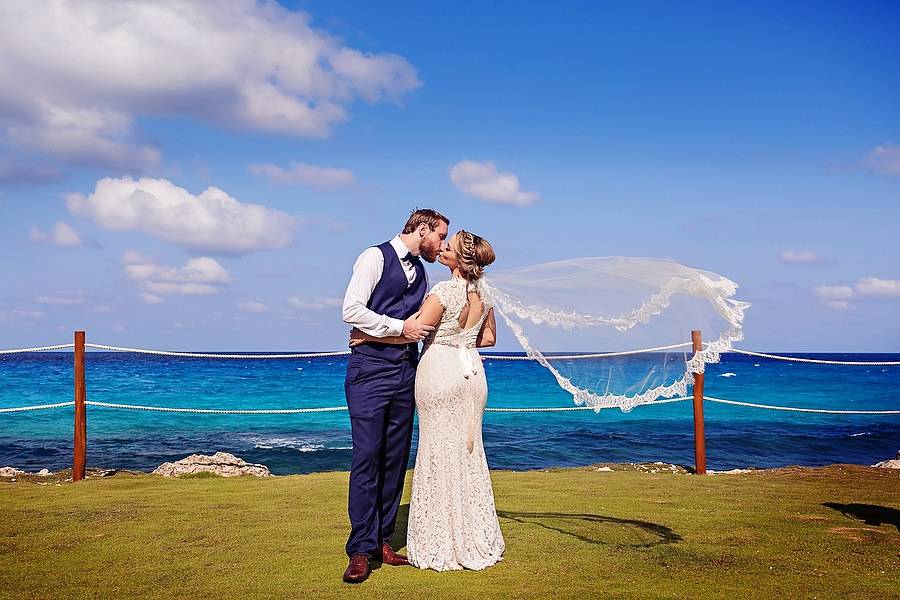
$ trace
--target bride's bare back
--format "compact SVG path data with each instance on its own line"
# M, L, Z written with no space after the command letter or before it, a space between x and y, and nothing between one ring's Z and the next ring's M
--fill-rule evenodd
M466 330L471 328L480 322L484 311L484 303L479 293L475 290L470 290L467 294L467 301L460 315L459 322L460 328Z

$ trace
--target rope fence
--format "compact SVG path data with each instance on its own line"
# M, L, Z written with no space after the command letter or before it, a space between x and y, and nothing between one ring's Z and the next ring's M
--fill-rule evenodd
M205 353L159 350L127 347L102 344L85 343L86 348L115 352L124 352L151 355L193 358L232 359L298 359L341 356L350 354L351 350L298 353L254 354ZM591 359L624 356L690 347L690 342L663 346L615 352L569 354L557 355L546 355L547 359L558 360ZM72 348L74 343L36 348L28 348L1 350L0 354L10 354ZM531 361L535 358L523 355L483 354L484 359L518 361Z
M49 351L70 348L74 348L74 342L69 344L63 344L48 346L28 348L24 348L4 350L0 350L0 355L35 352Z
M162 412L206 414L239 415L263 415L270 414L274 415L335 412L347 411L347 406L302 408L290 409L212 409L165 407L111 403L92 401L85 401L86 405L117 409L125 409Z
M751 356L791 362L831 365L850 366L900 366L900 361L847 361L793 357L750 351L735 348L731 348L730 352Z
M68 406L74 406L75 402L70 400L69 402L65 402L50 404L28 406L5 408L0 408L0 413L11 413L58 408Z
M838 410L805 408L780 406L737 401L704 396L704 400L716 403L770 410L825 414L854 415L900 415L900 410Z
M307 359L336 357L350 355L350 350L296 353L209 353L172 351L86 343L84 331L75 331L75 343L0 350L0 357L15 354L71 349L74 357L75 385L75 400L71 402L0 408L0 414L22 413L73 406L75 420L72 480L77 482L85 478L87 433L86 420L86 406L102 408L180 414L233 415L281 415L348 412L347 406L270 409L241 409L174 407L128 404L87 400L85 378L85 348L111 352L125 352L149 355L186 358L252 360L267 359ZM721 404L755 409L833 415L900 415L900 410L859 410L807 408L764 404L711 397L704 394L704 373L687 361L693 380L692 396L661 399L638 406L665 404L693 400L693 413L695 468L697 474L706 474L706 458L703 407L705 401ZM568 360L599 359L681 349L696 354L704 349L701 332L695 329L691 333L692 342L615 352L538 355L485 354L481 357L487 361L540 361L546 366L546 360ZM856 366L900 366L900 361L852 361L795 357L730 348L730 352L765 359L825 365ZM561 407L489 407L484 410L490 413L557 413L596 410L590 406L565 406Z
M620 356L625 356L646 353L657 352L693 346L691 342L626 351L585 354L568 354L564 355L546 354L543 356L548 360L564 360L587 359L604 358ZM525 361L531 361L537 359L531 356L488 354L482 354L482 358L494 360Z
M221 359L302 359L335 357L349 355L349 350L296 353L279 353L257 354L238 353L234 354L224 353L208 353L173 351L138 348L89 343L85 343L85 348L114 352L124 352L151 355L192 358ZM727 352L767 359L801 363L846 366L900 366L900 361L852 361L796 357L731 348ZM686 342L655 347L613 352L545 355L548 360L570 360L607 358L673 350L690 347L692 342ZM37 347L0 350L0 355L60 350L74 348L74 343ZM486 353L481 356L486 360L511 361L535 361L535 357L524 355L494 354Z
M348 410L346 406L281 409L221 409L151 406L93 401L85 401L86 405L107 408L176 413L234 415L276 415L339 412L344 412ZM861 410L819 409L772 405L731 400L707 396L703 396L703 400L715 403L770 410L809 413L847 415L900 415L900 410ZM585 411L594 411L592 406L572 406L570 407L486 407L485 412L504 413L543 413ZM74 401L60 403L6 408L0 408L0 413L24 412L73 406ZM658 400L640 406L659 405L689 400L693 397L678 397Z
M300 353L270 354L234 354L181 352L122 347L99 344L86 343L84 347L116 352L126 352L153 355L198 358L237 359L296 359L340 356L350 354L350 350L340 351L335 351Z

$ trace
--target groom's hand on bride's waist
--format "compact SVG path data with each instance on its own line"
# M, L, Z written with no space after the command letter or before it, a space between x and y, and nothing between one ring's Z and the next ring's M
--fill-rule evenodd
M436 327L419 322L414 315L404 321L402 333L402 337L411 342L417 342L423 340Z

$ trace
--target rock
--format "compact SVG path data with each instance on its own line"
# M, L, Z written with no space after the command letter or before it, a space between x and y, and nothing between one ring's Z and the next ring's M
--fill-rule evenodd
M754 471L751 469L744 469L736 468L734 469L722 471L708 470L707 473L710 474L722 475L723 474L741 474L750 473Z
M194 454L175 462L167 462L162 464L152 472L167 477L199 473L213 473L225 477L241 476L247 474L262 477L268 477L272 475L266 465L249 463L229 453L221 452L216 452L213 456Z
M891 459L893 460L888 460L877 463L871 466L878 468L896 469L900 469L900 459Z
M25 474L25 472L17 469L13 467L5 466L7 467L0 467L0 477L15 477L19 475Z
M614 472L612 471L614 470L607 466L597 467L596 471L601 472Z
M89 471L88 477L109 477L114 475L118 473L118 469L93 469Z
M44 468L37 472L36 475L41 476L48 476L53 474L48 470L49 469Z

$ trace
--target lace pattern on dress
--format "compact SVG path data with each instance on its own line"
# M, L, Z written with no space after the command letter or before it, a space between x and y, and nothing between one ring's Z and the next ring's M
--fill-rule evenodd
M490 477L482 441L481 422L487 396L487 382L483 371L476 367L482 363L474 343L490 307L482 294L485 305L484 314L474 326L464 330L458 322L468 300L467 293L472 287L459 278L437 283L431 291L446 309L436 328L426 341L416 378L416 403L419 420L419 440L412 485L407 543L409 559L416 567L440 570L483 569L501 560L505 545L496 513Z

